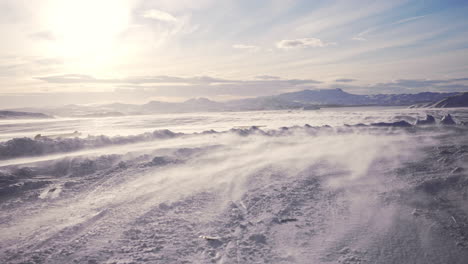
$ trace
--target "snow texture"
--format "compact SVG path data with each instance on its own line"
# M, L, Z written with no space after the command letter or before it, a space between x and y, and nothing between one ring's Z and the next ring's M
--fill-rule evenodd
M288 112L276 113L278 119L289 117L290 125L271 129L258 126L235 128L239 122L233 120L231 129L218 131L210 130L186 133L161 130L130 136L89 136L81 138L15 138L1 143L0 188L0 263L418 263L465 263L468 258L468 173L468 127L459 124L468 121L468 111L460 110L449 112L458 125L443 126L440 120L449 113L443 110L407 115L398 110L386 110L381 112L369 112L370 119L354 111L341 112L341 118L354 121L350 126L318 126L297 124ZM266 123L271 116L260 113L250 113L257 124ZM423 125L415 121L427 114L434 116L434 122L428 117Z

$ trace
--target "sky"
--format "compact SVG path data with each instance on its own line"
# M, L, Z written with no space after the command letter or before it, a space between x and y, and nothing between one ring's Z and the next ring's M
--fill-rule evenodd
M0 0L0 108L77 103L89 104L114 102L143 103L151 100L180 101L195 97L205 97L220 101L247 97L271 95L298 90L340 88L348 92L360 94L468 91L468 0L256 0L34 0Z

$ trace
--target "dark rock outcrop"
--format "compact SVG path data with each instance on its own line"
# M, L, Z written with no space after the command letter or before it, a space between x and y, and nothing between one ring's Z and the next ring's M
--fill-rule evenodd
M432 125L436 123L436 122L435 118L431 115L427 115L425 119L419 119L416 121L416 125Z
M455 122L450 114L445 115L442 119L441 118L440 124L445 125L456 125L456 122Z
M406 121L402 120L402 121L393 122L389 123L385 122L374 123L370 124L373 126L388 127L411 127L412 125Z

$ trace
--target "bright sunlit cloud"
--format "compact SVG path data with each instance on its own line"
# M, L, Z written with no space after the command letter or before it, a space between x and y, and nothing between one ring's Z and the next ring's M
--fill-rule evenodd
M129 16L127 6L123 1L116 1L104 0L100 1L86 0L78 1L52 1L45 9L41 17L42 25L54 35L56 43L52 45L53 49L49 50L50 54L55 52L60 56L69 57L74 57L90 55L96 55L99 53L104 53L112 47L118 34L125 30L129 22Z
M176 22L177 20L174 16L170 14L159 10L153 9L149 10L147 10L143 13L143 17L148 18L149 18L165 22Z

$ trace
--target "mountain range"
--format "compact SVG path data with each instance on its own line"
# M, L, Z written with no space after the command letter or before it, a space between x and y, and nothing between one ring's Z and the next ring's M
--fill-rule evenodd
M306 90L295 92L285 93L273 96L267 96L252 98L234 100L222 102L217 102L204 98L196 98L181 102L173 102L151 101L143 105L118 103L98 105L66 105L61 107L49 108L30 108L12 109L16 111L39 112L49 115L64 116L97 117L107 117L125 115L161 113L194 112L239 111L274 110L298 109L309 110L314 110L325 107L340 106L398 106L435 107L451 107L454 103L443 103L443 100L457 101L457 105L463 105L463 102L458 102L465 100L466 94L460 99L460 93L444 93L426 92L414 94L387 94L365 95L352 94L339 89L324 89L320 90Z
M463 92L465 93L462 93L447 97L441 100L434 102L422 104L418 104L411 107L416 107L437 108L445 108L464 107L468 107L468 92Z
M346 106L367 105L390 106L403 106L421 103L433 102L447 98L447 97L456 95L460 93L444 93L426 92L414 94L387 94L365 95L360 95L348 93L340 89L330 89L326 90L305 90L297 92L287 93L281 94L276 97L290 101L307 103L319 105L329 105Z

